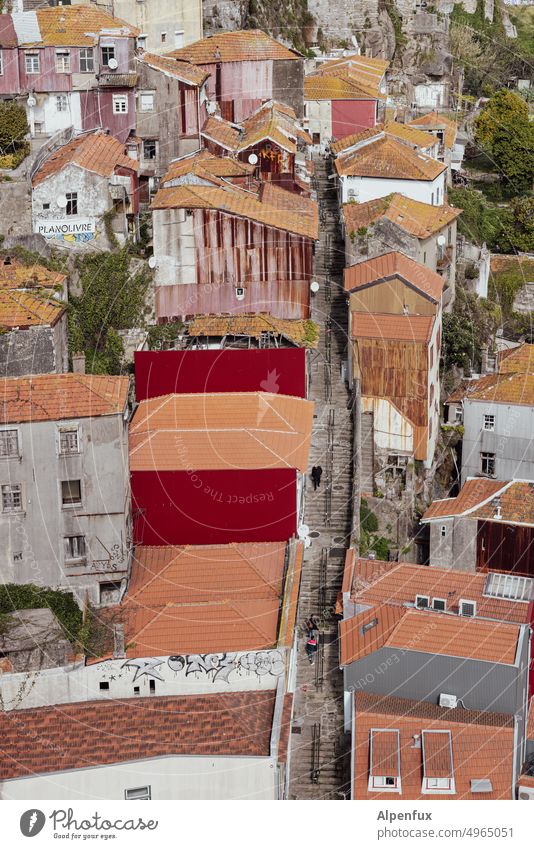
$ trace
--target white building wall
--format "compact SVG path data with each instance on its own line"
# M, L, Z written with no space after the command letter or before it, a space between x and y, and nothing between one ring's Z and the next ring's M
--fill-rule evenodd
M448 83L437 82L435 83L427 83L418 85L414 87L414 96L415 104L418 108L431 110L448 106Z
M332 137L332 116L331 101L313 101L309 100L305 102L305 115L308 119L307 127L310 134L319 134L321 142L328 142Z
M445 171L432 181L418 180L410 180L343 176L339 178L341 190L341 202L345 203L351 200L362 203L389 195L396 192L414 200L433 205L442 205L444 201L445 181L446 172Z
M274 649L253 652L232 652L204 655L179 655L134 659L107 660L100 663L48 669L30 673L0 674L0 702L4 710L25 709L49 705L108 699L118 700L127 698L151 696L150 685L152 680L156 696L176 696L276 689L280 679L285 678L291 650ZM102 689L102 685L107 685L108 689Z
M227 757L171 756L153 758L91 768L37 775L27 778L9 780L0 784L0 798L4 800L43 800L52 799L75 800L85 799L124 800L126 790L149 785L152 800L193 800L197 799L216 800L276 800L278 796L278 771L273 759L266 757Z
M184 209L153 210L153 235L154 255L157 263L156 270L156 286L179 283L184 284L193 284L197 282L196 275L196 254L194 236L194 215L188 215Z
M377 448L388 450L393 453L413 455L414 446L413 442L414 432L413 425L389 400L368 396L362 396L361 402L362 406L362 412L372 412L374 424L374 441Z
M468 477L481 476L481 452L495 453L495 479L505 482L514 478L526 480L534 480L534 406L505 404L488 401L481 401L465 398L463 406L464 414L463 418L464 430L462 453L462 485ZM484 414L495 416L494 430L484 430Z

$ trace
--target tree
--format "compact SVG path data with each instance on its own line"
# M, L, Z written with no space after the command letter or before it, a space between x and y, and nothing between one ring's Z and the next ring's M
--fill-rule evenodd
M520 96L507 89L502 89L493 96L474 122L475 130L475 142L489 155L493 155L495 139L501 138L503 133L513 136L518 127L522 128L526 121L528 125L528 105Z
M475 326L468 316L461 316L453 313L443 314L442 327L443 332L442 343L442 354L444 369L446 371L455 366L468 370L480 361L481 354L480 345Z
M21 146L28 131L28 127L25 109L20 105L14 101L0 100L0 153L11 153Z
M131 258L126 247L115 253L91 254L83 258L79 263L81 295L70 297L69 338L71 351L84 350L88 355L87 368L94 373L116 373L120 366L123 350L121 338L116 331L144 324L145 303L149 284L149 275L144 268L131 274L130 267Z
M492 153L495 164L503 177L519 192L528 191L534 179L534 124L529 123L528 119L517 118L514 122L513 126L499 127L493 135L492 148Z

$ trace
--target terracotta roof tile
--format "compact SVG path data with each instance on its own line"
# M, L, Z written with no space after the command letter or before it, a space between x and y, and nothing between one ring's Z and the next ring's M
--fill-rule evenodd
M447 148L452 149L456 140L457 132L458 128L456 123L445 116L433 111L409 122L411 126L418 127L424 127L428 130L444 129L444 140Z
M139 404L130 426L130 462L132 471L152 470L213 469L297 468L305 471L307 467L314 403L297 398L267 393L242 393L172 395L145 400ZM177 438L185 445L185 452L176 452Z
M91 4L87 4L81 8L74 6L64 6L39 8L36 12L41 38L36 44L55 46L89 46L97 44L99 35L104 34L128 36L132 38L140 34L140 30L121 19L113 16Z
M487 478L471 478L465 482L458 496L434 501L425 512L421 520L423 522L438 518L463 515L472 510L482 502L498 493L506 485L502 482L491 480Z
M175 59L146 52L136 57L137 61L189 85L199 87L208 78L209 74L201 68L186 61L178 61Z
M411 315L374 314L354 311L350 314L352 319L351 329L352 337L356 339L370 338L386 341L396 341L420 343L426 343L430 340L435 320L435 316Z
M250 336L257 339L261 339L264 333L268 333L285 338L298 346L314 348L318 345L320 330L318 325L308 320L292 319L280 319L267 314L252 314L250 315L220 316L197 316L189 324L187 330L189 336ZM313 330L313 338L309 332Z
M470 383L468 400L480 400L501 403L534 406L534 373L506 373L494 375L492 382L483 378L476 384Z
M502 490L493 499L477 508L470 514L471 518L498 521L508 524L523 524L534 527L534 482L514 481L503 486Z
M1 757L0 780L171 755L238 756L269 757L274 710L275 692L259 691L129 699L118 701L101 700L30 709L0 712Z
M353 570L350 566L350 560L346 561L348 576L345 591L350 593L351 601L376 605L385 603L402 606L415 603L416 596L421 595L445 600L448 612L458 614L460 599L476 601L476 617L520 624L529 624L529 601L517 600L485 594L489 573L478 573L413 564L360 559L354 558Z
M117 414L122 414L126 408L128 395L128 377L102 376L73 373L4 378L0 380L0 424L44 421Z
M216 62L228 62L251 61L252 57L256 61L273 60L294 60L302 58L300 53L286 47L261 30L237 30L217 33L167 54L176 59L185 60L197 65L210 64Z
M384 802L385 793L368 791L371 733L373 729L382 728L397 729L399 733L399 746L401 794L393 794L395 800L508 799L513 798L514 756L514 721L511 715L470 711L459 708L448 710L429 703L357 692L355 696L355 730L353 734L354 772L354 799L374 799ZM423 764L423 746L414 746L414 738L421 740L424 731L450 731L452 746L452 768L456 791L454 795L430 795L422 793ZM450 752L442 735L427 734L425 738L425 759L434 757L439 772L444 776L450 768ZM485 793L473 793L472 780L490 779L492 790ZM439 738L432 748L432 737Z
M297 140L301 139L304 143L311 144L311 138L298 122L294 112L292 116L275 101L270 101L261 106L240 124L234 124L216 116L209 116L202 130L203 136L236 153L247 149L267 138L289 153L295 153L297 149Z
M455 616L429 610L418 610L387 603L373 606L340 623L341 655L341 665L347 665L378 650L384 646L434 655L444 655L510 665L515 663L519 632L519 625L462 616Z
M498 371L500 374L513 373L525 373L534 372L534 344L524 343L517 347L500 353L498 357Z
M438 232L453 222L461 214L462 210L447 205L435 206L416 201L398 193L395 193L386 197L358 204L354 203L347 203L343 205L343 214L347 233L354 231L363 226L367 227L381 218L387 219L404 231L421 239L426 239Z
M65 311L66 305L45 296L18 291L11 289L3 290L0 283L0 328L10 329L44 325L54 326Z
M41 265L25 265L14 257L10 257L6 263L7 253L4 257L0 257L0 289L18 289L45 288L52 290L62 287L67 276L58 272L52 271Z
M304 82L304 95L306 100L352 99L385 99L385 95L380 90L380 84L389 65L388 61L357 55L350 55L322 63L316 70L306 76Z
M170 162L168 169L162 180L162 185L192 174L198 176L219 186L224 185L223 181L217 178L245 177L254 173L254 166L236 160L229 157L219 157L212 154L206 148Z
M349 292L379 283L398 278L436 302L440 301L443 288L443 277L398 251L391 251L350 266L344 270L344 289Z
M70 164L74 164L80 167L105 177L111 177L117 167L124 167L136 172L139 166L138 162L127 155L125 151L125 146L115 138L100 131L92 133L80 135L50 155L39 168L32 180L32 185L36 186L52 175L57 173ZM57 7L61 9L70 7Z
M446 169L446 165L420 152L415 151L405 144L390 136L382 133L377 136L376 140L368 142L359 148L340 155L335 160L335 165L337 172L340 176L354 176L431 181L437 177Z
M331 151L336 155L349 150L352 146L357 144L382 132L392 137L409 144L424 149L432 147L437 143L436 137L431 134L405 124L395 121L388 121L365 130L345 136L333 143L330 147Z
M306 237L315 241L319 236L318 210L316 202L308 198L300 197L293 193L264 184L259 195L234 185L194 185L184 184L173 187L164 187L159 190L151 206L152 209L186 208L195 208L218 209L229 214L253 220L271 227Z

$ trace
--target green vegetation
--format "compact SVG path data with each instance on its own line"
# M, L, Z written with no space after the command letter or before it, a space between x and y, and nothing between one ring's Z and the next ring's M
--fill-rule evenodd
M361 499L360 510L360 553L363 557L370 551L375 551L378 559L383 560L387 560L389 556L389 549L392 542L385 537L378 535L379 522L376 515L369 507L366 499Z
M150 350L157 350L165 347L176 340L182 331L184 325L179 320L162 324L152 325L148 328L148 335L147 342Z
M494 94L487 105L475 120L475 142L493 162L502 179L509 182L517 192L523 192L531 188L534 177L534 124L529 122L528 105L519 95L507 89L502 89Z
M81 295L70 295L69 314L69 348L72 353L84 351L86 355L86 367L89 372L100 374L107 373L115 374L120 373L124 351L122 341L117 331L144 324L145 305L150 279L149 274L145 268L132 273L130 269L131 259L127 246L115 253L89 254L78 261Z
M443 333L442 342L442 358L443 370L447 373L454 365L469 371L479 371L481 360L481 343L493 336L502 319L502 313L498 304L466 291L462 286L457 286L455 303L452 312L443 315L442 326Z
M15 101L0 100L0 168L11 169L17 167L29 152L29 144L25 139L28 129L25 109Z
M45 587L39 587L32 584L9 584L0 585L0 615L4 618L15 611L32 609L49 608L56 617L62 628L67 639L73 643L78 641L82 623L82 613L72 593L65 590L55 590Z
M458 232L471 242L480 245L485 242L491 250L500 250L499 243L508 239L504 234L511 226L511 217L509 211L489 204L481 194L473 189L461 188L450 188L448 196L449 203L463 210L458 222Z

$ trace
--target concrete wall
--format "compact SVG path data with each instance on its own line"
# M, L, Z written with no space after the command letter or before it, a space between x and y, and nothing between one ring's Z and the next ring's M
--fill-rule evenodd
M31 193L27 178L23 177L20 179L1 183L0 235L17 238L32 233L31 202Z
M99 583L103 581L120 581L127 573L129 563L130 519L127 443L127 426L121 414L59 422L79 427L80 454L58 456L57 422L48 421L9 426L18 428L20 458L2 459L0 467L0 484L22 484L22 512L0 513L0 577L3 582L32 583L43 586L61 586L71 588L81 601L87 588L92 603L99 603ZM86 561L66 563L64 536L85 535L87 551ZM61 480L81 480L82 503L80 507L62 505Z
M362 412L373 412L374 434L374 443L376 448L387 450L394 453L413 455L414 449L414 429L412 424L391 402L386 399L367 397L361 397Z
M0 334L0 377L21 376L27 374L62 373L68 371L67 319L65 313L54 327L46 326L36 326L23 330L14 330L8 333Z
M153 246L154 255L157 261L155 285L159 286L164 285L197 283L196 268L196 254L193 221L193 215L188 215L184 209L167 209L165 210L154 210L152 218L153 226Z
M298 118L302 118L304 113L303 89L304 83L304 64L303 60L296 60L279 60L273 62L272 81L272 99L288 105L292 107L296 113Z
M481 475L481 452L496 453L495 476L497 480L506 481L516 478L534 480L534 406L513 405L464 399L464 432L462 452L462 466L461 475L462 485L469 476ZM495 415L495 431L484 431L483 426L483 414Z
M341 202L345 203L352 199L362 203L375 199L385 197L393 192L397 192L415 200L428 204L439 205L443 204L445 185L445 171L432 181L374 178L347 176L339 178ZM354 195L349 195L350 190L354 191Z
M148 785L151 789L151 798L159 800L183 799L230 800L239 799L274 800L278 798L278 773L274 760L270 758L242 757L171 756L127 762L100 767L39 775L2 782L0 786L0 798L4 800L21 800L48 799L81 800L85 799L124 800L126 790Z
M466 518L449 518L430 523L430 564L442 568L451 568L466 571L475 571L476 565L476 544L477 522Z
M280 679L286 680L291 650L283 649L201 655L179 655L150 657L151 671L139 674L146 660L133 659L108 660L98 664L69 666L42 669L36 672L0 675L0 701L4 710L25 709L54 704L63 704L102 699L121 699L152 696L149 684L155 685L156 696L176 696L276 689ZM107 684L110 689L101 689L101 684Z

